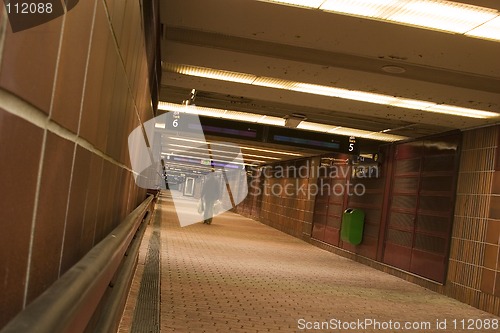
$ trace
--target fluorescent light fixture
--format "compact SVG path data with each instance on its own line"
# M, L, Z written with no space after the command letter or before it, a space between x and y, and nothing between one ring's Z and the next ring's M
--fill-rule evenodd
M252 84L263 87L266 87L280 89L290 89L293 84L291 81L284 80L280 79L265 77L257 77L253 82Z
M392 0L380 0L376 1L372 0L336 0L334 1L324 1L322 5L318 8L321 10L353 15L373 18L376 17L385 17L384 12L389 8L394 5L396 1Z
M319 132L350 136L370 138L370 135L374 133L373 131L369 131L337 126L316 123L303 121L298 125L297 129L309 130ZM163 102L159 102L158 108L162 110L169 111L175 110L181 112L183 110L178 108L178 104ZM381 140L391 142L406 139L408 137L393 135L389 136L385 136L386 140ZM207 142L181 138L170 137L168 138L178 140L203 144L207 144ZM269 150L251 148L247 147L248 148L240 147L243 149L253 149L261 151L270 152ZM189 108L191 113L195 110L196 106L183 106ZM212 117L220 118L220 112L216 111ZM253 119L254 114L249 114L249 119ZM173 105L172 110L169 109L169 105ZM224 144L214 143L217 145L224 146ZM288 155L293 155L290 153L285 153ZM210 116L209 114L205 114L206 116Z
M470 31L466 33L466 35L479 38L500 41L500 16L497 17L488 22L485 23Z
M500 19L500 12L495 9L457 2L442 0L326 0L322 1L296 0L292 1L276 0L258 0L285 5L289 5L360 17L428 29L463 34L472 37L500 41L499 27L496 21Z
M359 101L377 104L390 105L398 100L398 98L393 96L367 92L350 90L350 91L345 93L341 98L349 99Z
M229 71L215 70L209 68L188 66L175 66L175 71L170 68L173 65L166 63L162 63L162 69L169 71L173 71L177 73L187 75L207 78L227 81L234 82L250 84L256 79L255 75L248 74Z
M296 156L300 157L303 156L302 154L283 151L274 150L257 148L253 147L243 146L240 145L239 148L247 150L255 151L259 151L263 152L276 154L281 155ZM213 142L197 140L185 138L177 137L168 137L168 139L186 142L204 144L204 145L209 144L214 144L218 146L224 146L233 148L236 146L233 144L226 144L218 142Z
M212 158L206 157L202 157L192 156L197 154L200 155L200 153L190 153L189 155L177 154L175 154L171 155L171 160L168 162L174 161L172 162L176 162L175 157L185 159L187 159L184 161L189 162L194 162L197 160L210 160L214 162L220 162L228 164L245 165L247 165L247 163L241 162L237 162L233 160L224 159L228 157L226 156L219 156L223 159ZM264 163L267 161L257 160L252 160L253 162Z
M317 8L325 1L323 0L265 0L263 1L269 2L273 2L288 5L307 8Z
M285 122L285 120L281 118L276 117L272 117L265 115L264 115L257 121L258 123L276 126L284 126Z
M312 131L321 132L326 132L333 129L335 126L310 122L306 121L302 121L297 127L299 129Z
M394 141L398 141L401 136L390 134L383 133L383 131L381 132L373 132L373 133L366 136L367 139L371 139L381 141L386 141L390 142Z
M280 155L294 156L301 157L305 155L299 153L295 153L283 151L272 150L268 149L264 149L252 147L248 147L242 146L240 147L244 150L257 151L263 152Z
M211 170L211 166L209 165L201 165L185 164L181 162L177 161L166 160L165 163L167 163L169 165L173 165L181 167L185 167L190 169L194 169L202 171L207 171ZM256 164L246 163L245 164L245 165L250 166L257 166ZM168 155L165 153L161 153L161 155ZM171 171L170 169L169 172Z
M172 147L183 148L187 148L183 150L177 149L169 148L169 150L174 151L178 151L189 152L192 150L200 150L204 152L205 155L208 148L204 147L194 147L183 145L172 144L168 144L168 146ZM276 160L280 160L280 158L267 156L258 155L246 153L242 153L244 157L246 156L260 158ZM224 153L228 153L228 151L214 149L212 148L211 147L210 152Z
M247 113L243 112L226 110L224 114L224 118L239 121L244 121L248 122L257 123L262 117L262 115L256 114Z
M294 82L289 89L290 90L306 93L326 96L333 97L338 97L342 98L342 96L349 93L349 89L338 88L332 87L313 84L298 82Z
M205 159L210 159L220 161L225 161L229 163L242 164L237 162L233 161L235 156L231 155L230 156L226 155L216 154L211 153L201 152L188 151L180 149L170 149L170 150L178 153L174 153L174 157L175 156L187 157ZM262 160L254 160L252 161L264 162L266 162ZM279 158L270 158L273 159L279 160Z
M160 101L158 107L159 109L167 111L186 113L199 115L202 116L216 117L224 119L243 121L254 123L259 123L271 125L278 125L284 124L284 119L277 117L248 113L244 112L197 106L193 105L186 105L164 102Z
M407 0L398 2L402 4L397 11L388 16L388 20L398 23L402 23L419 26L427 28L452 32L462 34L498 16L498 12L496 10L448 1L438 0Z
M351 136L366 138L373 133L373 131L369 131L363 130L344 127L335 127L330 130L326 132L329 133L338 135ZM397 141L398 140L406 139L406 137L398 137ZM388 140L391 141L396 141L394 140Z
M263 78L264 80L257 78L251 83L247 83L256 86L260 86L261 81L265 84L274 80L281 83L274 86L280 89L289 90L298 92L354 100L364 102L417 110L426 112L430 112L481 119L499 117L499 113L444 104L439 104L431 102L368 92L313 84L279 79ZM236 117L240 120L259 123L262 119L250 114L244 117L244 113L217 109L189 106L186 112L195 113L200 115L213 116L216 111L219 117L229 119ZM169 70L180 74L182 68L193 68L193 70L187 72L202 74L208 72L218 72L214 69L205 69L200 67L183 65L170 64L168 66ZM168 111L182 111L183 105L171 104ZM268 120L279 122L281 118L275 117L269 117ZM159 109L161 106L165 102L160 102ZM237 73L235 74L248 75L244 73ZM271 85L263 85L268 88Z
M423 110L427 109L432 106L436 105L436 103L425 101L414 100L402 98L398 98L398 99L390 104L392 106L418 110Z
M496 113L479 110L477 110L461 107L442 104L436 104L426 109L425 111L435 112L440 113L452 115L465 116L473 118L489 118L494 117L499 115Z

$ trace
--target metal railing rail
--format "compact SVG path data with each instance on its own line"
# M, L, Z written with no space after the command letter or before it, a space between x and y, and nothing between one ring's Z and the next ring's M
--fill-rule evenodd
M120 266L134 237L144 220L147 213L151 208L154 197L151 195L132 212L106 237L94 247L77 263L65 273L50 287L7 324L0 333L25 333L29 332L46 333L69 333L84 332L88 324ZM132 270L134 266L128 264L128 268ZM130 252L131 257L135 256Z

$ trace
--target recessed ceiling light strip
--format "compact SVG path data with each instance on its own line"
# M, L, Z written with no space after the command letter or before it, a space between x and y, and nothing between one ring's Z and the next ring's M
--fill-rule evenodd
M430 112L482 119L498 117L500 114L488 111L443 104L439 104L431 102L368 92L299 82L261 77L253 81L252 85L260 85L260 82L266 82L273 81L275 87L284 87L277 89L282 89L311 94L340 98L390 106L412 109L426 112ZM193 66L170 64L163 66L169 71L181 74L188 72L193 76L208 78L212 78L214 76L205 76L205 72L217 70ZM199 110L193 111L200 115L206 115L213 114L214 109L208 108L200 108ZM247 121L254 122L258 122L258 118L253 116ZM190 71L180 71L186 67L191 67ZM216 109L219 114L222 110ZM238 73L242 75L248 75L244 73ZM240 111L237 115L241 116ZM221 117L226 117L222 114ZM190 112L188 110L183 112Z
M500 40L500 16L497 17L477 27L466 33L466 35L473 37L481 38L483 39Z
M300 129L333 134L349 136L364 137L368 138L374 131L367 131L363 130L337 126L322 124L311 122L303 122L297 127ZM171 103L163 102L159 102L158 108L162 110L169 111L177 111L182 112L182 108L178 108L179 105ZM389 136L386 136L384 141L396 141L405 139L408 137L393 135ZM184 108L189 109L189 113L196 113L196 106L191 105L189 106L181 105L180 106ZM220 117L220 112L216 112L212 117ZM205 114L206 116L210 116L209 114ZM200 140L199 143L203 143ZM169 106L172 105L172 108ZM253 117L249 117L253 119Z
M220 80L250 84L257 79L255 75L240 73L236 72L219 70L215 70L208 68L195 68L191 66L182 65L177 67L176 68L177 72L185 75L202 76L208 78ZM166 68L163 69L169 70L169 64L166 64Z
M212 155L213 156L218 156L223 158L212 158L206 157L208 158L193 156L193 152L188 155L178 154L176 153L172 154L168 154L167 152L166 156L172 156L173 158L177 157L189 159L193 159L193 160L197 159L201 160L202 159L206 160L210 160L223 163L241 165L247 165L248 163L234 161L234 160L225 159L226 156ZM263 163L267 162L266 161L260 160L252 160L252 162ZM175 163L175 158L174 161Z
M211 159L219 161L224 161L230 163L239 163L235 161L234 162L235 156L231 156L216 154L211 154L211 155L207 153L199 152L188 151L180 149L170 149L173 153L175 156L190 157L194 157L204 159ZM253 161L264 162L266 161L260 160L251 160ZM214 157L218 157L216 158L210 158L210 156Z
M420 28L463 34L471 37L491 40L500 41L500 23L498 23L500 12L495 9L468 4L444 0L322 0L258 0L284 5L288 5L359 17L412 26Z
M250 150L255 151L260 151L262 152L278 154L290 156L295 156L299 157L303 156L302 154L283 151L272 150L268 149L264 149L252 147L244 146L238 146L242 149ZM213 142L197 140L185 138L177 137L168 137L168 139L186 142L197 143L206 145L207 144L214 144L220 146L225 146L234 148L236 146L234 145L229 144L225 144L218 142ZM159 103L163 103L165 102L161 102Z
M184 148L188 149L187 150L183 150L181 151L188 152L189 152L193 150L197 150L206 151L206 148L200 147L194 147L182 145L172 144L168 144L169 147ZM282 158L273 157L269 156L255 155L256 154L243 153L243 157L244 156L260 158L276 160L280 160ZM210 149L212 152L223 153L228 153L228 151L214 149L212 148ZM173 150L175 149L168 148L167 149Z

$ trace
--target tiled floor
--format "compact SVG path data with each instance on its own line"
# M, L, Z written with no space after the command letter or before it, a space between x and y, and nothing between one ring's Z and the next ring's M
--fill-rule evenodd
M161 289L161 332L337 332L499 332L499 318L444 296L437 294L405 281L325 251L262 224L232 213L226 213L214 218L212 225L196 224L182 228L178 226L172 202L169 197L163 195L157 208L162 210ZM133 284L141 283L139 276ZM415 328L404 329L407 324Z

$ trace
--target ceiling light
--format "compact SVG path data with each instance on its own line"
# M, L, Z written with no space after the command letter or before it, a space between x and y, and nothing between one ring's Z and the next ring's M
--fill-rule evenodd
M238 121L242 121L255 123L262 119L262 115L247 113L243 112L226 110L226 111L223 118L230 119Z
M293 81L281 80L280 86L286 87L281 89L319 95L353 100L371 103L386 105L418 110L428 112L433 112L451 115L475 118L491 118L500 116L498 113L443 104L439 104L431 102L368 92L313 84ZM209 69L193 66L169 64L168 66L169 70L180 74L182 68L194 68L186 72L193 73L197 73L196 76L209 77L215 77L218 75L203 76L209 72L214 73L219 71L213 69ZM214 110L218 113L221 118L233 119L229 116L225 116L226 110L188 106L187 112L191 112L201 115L214 116ZM252 122L258 122L263 119L249 115L247 120L241 119L240 120ZM174 106L180 112L184 106L172 103L172 107L167 110L174 111ZM261 81L258 78L248 84L259 86ZM160 102L159 108L162 109L162 103L166 106L165 102ZM240 73L234 73L237 74L252 76L250 74ZM265 82L269 82L270 78L266 78ZM276 122L281 118L275 117ZM237 79L233 82L242 82Z
M189 164L185 164L179 161L168 160L164 162L168 165L173 165L181 167L185 167L202 171L206 171L211 169L211 166L209 165L202 165L204 164L197 165ZM257 165L249 163L244 163L245 165L250 166L257 166ZM161 153L161 155L166 155L165 153Z
M442 104L436 104L426 109L425 111L440 113L452 115L457 115L470 117L475 118L489 118L494 117L499 115L496 113L479 110L475 110L461 107L454 106Z
M172 144L168 144L168 146L180 148L187 148L183 150L177 149L169 148L169 150L174 151L190 152L192 150L199 150L203 151L204 154L206 154L207 148L203 147L194 147L182 145ZM263 158L267 159L280 160L280 158L267 156L251 154L247 153L242 153L245 158L247 156L252 157ZM227 151L214 149L210 147L210 152L227 153L229 152Z
M285 122L285 120L281 118L264 115L256 122L258 123L276 126L284 126Z
M206 159L212 159L220 161L227 161L233 163L237 163L236 160L242 160L232 155L226 155L216 154L204 152L200 152L188 151L181 149L169 149L172 151L177 152L172 156L190 157ZM263 162L265 161L261 161L259 162ZM185 155L181 154L184 153Z
M309 130L319 132L330 133L340 135L362 137L367 137L374 132L373 131L369 131L343 127L322 124L311 122L302 122L296 127L299 129ZM159 102L159 109L170 111L168 106L173 105L173 110L180 110L182 113L182 109L177 108L178 104L163 102ZM392 135L394 136L387 136L385 141L396 141L405 139L408 137ZM169 137L169 139L173 139L178 140L203 144L207 144L206 142L182 138ZM188 106L190 107L183 106L190 109L190 113L193 113L196 108L195 106ZM240 147L243 149L251 149L269 152L269 150L256 149L248 147ZM214 108L215 114L211 117L220 117L220 113ZM216 145L225 146L224 144L216 143ZM248 114L252 119L253 114ZM288 155L292 155L292 153L284 153ZM206 116L210 116L210 114L205 114ZM231 147L235 145L227 145Z
M413 99L398 98L398 99L391 103L390 105L394 106L399 107L418 110L423 110L427 109L432 106L436 105L436 103L426 101L412 100Z
M367 139L371 139L381 141L387 141L389 142L401 140L401 136L390 134L384 133L384 131L380 132L374 132L366 136Z
M175 68L172 68L172 64L162 62L162 69L169 71L173 71L177 73L187 75L207 78L227 81L250 84L256 79L255 75L248 74L229 71L217 70L201 67L188 66L180 65L181 66L175 65Z
M390 105L396 101L398 98L393 96L380 94L360 91L356 91L352 90L347 92L340 97L343 98L348 99L365 102L377 104Z
M174 163L177 160L183 162L197 163L198 162L202 160L209 160L218 162L222 162L227 164L246 165L243 160L238 160L241 162L238 162L234 160L230 160L226 157L228 156L218 155L213 155L211 156L216 156L221 158L215 158L203 157L191 156L196 154L201 155L198 153L190 153L189 155L175 154L171 155L171 160L173 159ZM252 161L261 163L265 163L267 161L257 160L252 160Z
M285 80L275 78L263 77L257 77L253 82L252 84L259 86L272 88L281 89L290 89L293 84L293 82Z
M434 29L448 31L462 34L492 19L499 14L496 10L465 4L441 0L407 0L398 2L404 3L397 12L391 14L388 19L392 21Z
M295 153L283 151L272 150L268 149L264 149L252 147L249 147L241 146L241 149L245 150L258 151L275 154L282 155L294 156L301 157L305 155L299 153Z
M224 119L243 121L247 122L281 126L284 125L284 119L277 117L235 111L212 108L190 105L184 105L160 101L157 107L161 110L194 114L202 116L216 117Z
M495 40L500 42L500 16L499 16L491 20L466 33L466 35L479 38Z
M369 131L357 129L342 127L337 127L333 128L326 133L329 133L339 135L349 136L362 137L366 137L372 134L373 132L374 131ZM398 140L406 139L406 137L399 137ZM393 141L395 140L391 140L389 141Z
M300 7L311 8L317 8L325 1L323 0L259 0L261 1L278 3L288 5Z
M218 142L213 142L197 140L185 138L177 137L168 137L168 139L186 142L196 143L203 144L214 144L218 146L223 146L230 147L234 148L236 146L233 144L226 144ZM244 146L239 146L239 148L249 150L256 151L260 151L270 153L285 155L294 156L299 156L297 157L303 156L302 154L283 151L272 150L268 149L264 149L252 147Z
M329 12L366 18L407 25L422 28L464 34L471 37L500 41L500 34L498 34L498 23L492 21L499 19L500 12L498 10L464 3L444 0L327 0L323 1L295 0L266 0L264 1L285 5L299 6L311 9L317 9Z
M299 129L314 131L319 132L326 132L335 128L335 126L323 124L320 124L311 122L303 121L296 127Z
M338 88L313 84L298 82L293 83L288 89L294 91L307 93L326 96L333 97L340 97L349 92L349 89Z
M330 1L326 0L319 8L325 11L330 11L334 12L360 16L373 18L378 17L385 17L384 13L394 5L395 1L393 0L336 0Z

